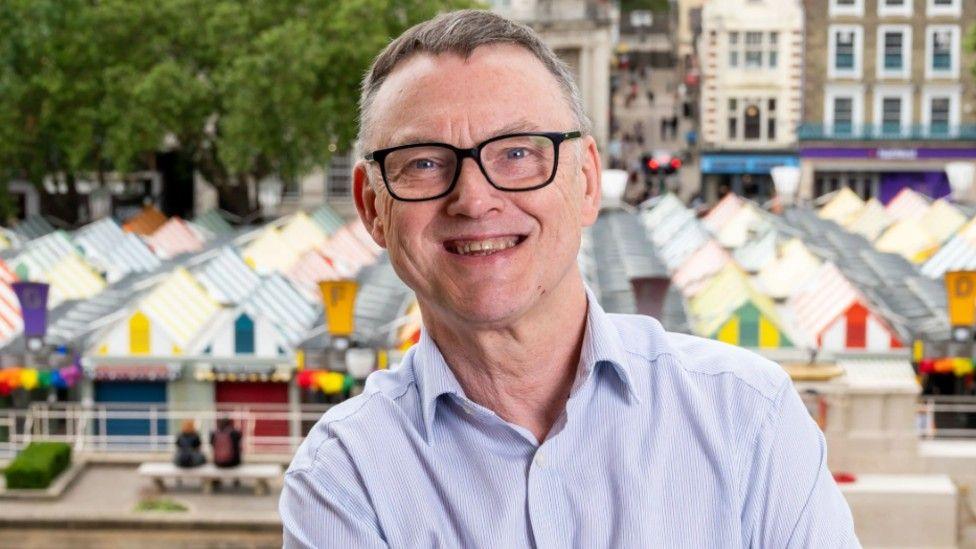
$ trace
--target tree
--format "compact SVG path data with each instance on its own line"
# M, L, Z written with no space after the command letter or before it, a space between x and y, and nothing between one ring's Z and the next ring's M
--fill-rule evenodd
M155 153L170 146L194 162L197 169L218 188L223 206L243 214L250 205L246 183L272 174L292 182L315 166L326 163L332 150L346 150L354 140L360 79L374 56L393 36L440 11L471 6L470 0L7 0L0 4L0 162L8 171L0 175L23 177L38 183L52 174L72 182L78 174L153 167Z

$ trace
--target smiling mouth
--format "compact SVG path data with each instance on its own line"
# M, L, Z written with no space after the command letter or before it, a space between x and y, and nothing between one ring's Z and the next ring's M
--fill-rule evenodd
M462 239L456 240L451 240L444 242L445 249L452 254L466 256L485 256L490 255L510 249L520 244L526 239L526 235L509 235L507 236L473 240Z

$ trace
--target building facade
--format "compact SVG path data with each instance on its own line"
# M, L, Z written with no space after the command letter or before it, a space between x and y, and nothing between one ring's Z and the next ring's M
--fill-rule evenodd
M700 129L702 186L706 196L711 196L724 187L738 194L763 200L770 197L773 187L769 172L772 167L780 165L797 165L795 129L800 120L803 40L803 7L797 0L724 0L705 4L702 11L702 31L699 41L702 82L700 97Z
M877 197L885 203L907 186L934 198L950 193L944 170L946 163L957 160L976 160L976 116L972 69L976 57L963 46L976 12L976 0L804 0L806 18L803 122L798 131L802 172L800 196L811 198L848 186L864 198Z

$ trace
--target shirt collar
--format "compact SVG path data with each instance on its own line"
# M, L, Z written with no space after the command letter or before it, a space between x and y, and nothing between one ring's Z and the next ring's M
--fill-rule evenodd
M632 401L640 402L627 352L619 332L590 289L585 287L588 303L586 327L580 355L579 369L574 389L586 382L598 366L610 365L627 389ZM429 443L438 403L443 395L453 395L460 399L467 399L463 390L432 338L422 329L412 361L420 399L422 419Z

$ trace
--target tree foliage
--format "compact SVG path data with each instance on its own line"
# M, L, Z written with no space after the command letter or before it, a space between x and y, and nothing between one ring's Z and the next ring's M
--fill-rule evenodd
M342 151L354 140L360 79L372 58L388 41L408 27L441 11L472 5L468 0L6 0L0 3L0 171L4 181L14 176L36 182L53 173L70 179L76 174L151 167L154 152L173 145L193 161L206 178L222 189L233 188L242 181L277 174L288 182L328 159L331 145Z

